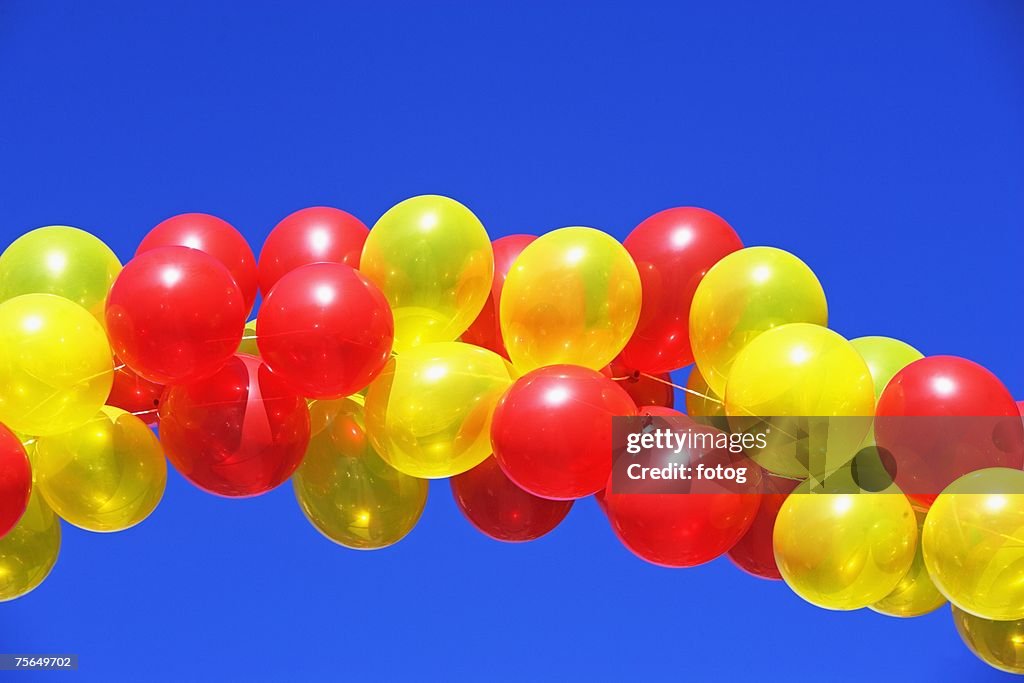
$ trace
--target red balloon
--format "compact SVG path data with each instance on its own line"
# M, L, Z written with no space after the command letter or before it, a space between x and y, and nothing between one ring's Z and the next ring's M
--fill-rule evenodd
M622 353L622 359L628 367L651 373L660 373L680 368L694 362L689 340L689 311L696 288L707 271L723 257L744 247L741 240L729 224L711 211L693 207L680 207L662 211L641 222L623 242L639 269L642 286L642 306L636 330Z
M945 487L964 474L983 468L1002 467L1017 469L1024 467L1024 430L1017 405L1007 389L994 374L974 362L954 356L932 356L915 361L901 370L887 385L880 396L876 410L875 430L878 447L889 454L895 464L895 483L919 506L928 507Z
M174 216L165 220L152 229L143 239L136 252L136 256L152 249L169 246L182 246L196 249L208 254L219 261L228 269L243 295L246 314L253 308L257 290L257 269L255 257L245 238L229 223L215 216L202 213L187 213Z
M7 534L19 521L27 507L32 487L32 475L29 461L24 447L19 439L4 425L0 425L0 538Z
M258 316L256 334L260 354L270 367L304 396L315 398L335 398L350 395L366 387L387 363L394 338L393 317L385 297L375 285L352 267L335 263L319 263L303 266L285 275L266 296Z
M737 567L753 576L773 580L780 580L781 576L774 557L773 536L775 522L782 504L800 481L776 477L762 473L762 495L757 513L748 531L728 552L728 556Z
M742 455L734 455L723 449L690 447L677 454L670 450L653 453L647 464L655 468L677 463L696 468L699 463L709 467L746 467L746 479L743 483L700 480L694 479L688 482L657 480L645 484L651 492L616 493L610 476L605 493L605 506L610 523L619 540L638 557L654 564L670 567L688 567L700 565L718 557L734 546L749 529L756 515L760 501L760 469ZM676 432L684 427L696 434L719 434L714 428L697 423L673 410L671 426ZM641 414L664 416L669 412L655 408L654 412L642 410Z
M278 223L267 238L260 253L258 268L260 289L266 295L285 274L302 266L319 262L341 263L358 269L362 249L369 232L367 227L359 219L344 211L335 208L318 206L299 210L291 214Z
M499 311L500 297L504 283L513 263L522 251L537 238L531 235L516 234L503 237L492 242L494 257L494 271L491 291L486 302L475 320L463 334L461 340L493 351L504 357L509 358L501 335Z
M244 497L262 494L278 486L289 478L301 463L310 438L310 419L306 401L273 374L260 358L238 353L213 375L195 382L169 388L160 408L160 437L169 460L184 477L203 490L226 497Z
M521 488L540 497L558 500L572 500L594 494L605 486L611 469L612 451L612 416L636 416L636 407L627 393L613 382L596 371L572 365L556 365L538 368L518 379L499 401L493 416L491 438L495 456L508 477Z
M484 462L469 471L451 478L450 485L456 504L471 524L484 534L497 540L509 542L522 542L536 539L550 532L564 519L573 505L573 501L562 501L540 498L521 489L507 477L494 457L488 457Z
M1020 401L1022 402L1017 402L1017 403L1018 410L1020 414L1024 419L1024 401Z
M106 306L107 331L114 353L142 378L161 384L176 384L194 380L214 372L234 354L241 340L246 319L246 310L243 295L228 270L216 259L198 250L177 246L156 248L138 255L125 266L112 286Z
M158 408L165 389L164 385L151 382L141 377L125 364L119 360L115 359L116 368L114 373L112 389L106 404L136 415L150 426L158 423Z
M674 389L671 385L671 376L667 373L652 375L628 368L619 357L601 371L604 375L612 379L629 394L638 408L642 408L646 406L658 406L672 409L674 405Z

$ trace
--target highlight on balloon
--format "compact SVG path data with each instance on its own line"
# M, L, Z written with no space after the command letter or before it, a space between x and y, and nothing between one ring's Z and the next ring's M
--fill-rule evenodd
M701 207L668 208L641 221L622 242L594 227L570 225L492 239L472 209L447 196L408 197L385 212L371 227L338 207L308 206L280 219L256 253L231 223L206 213L184 213L157 221L124 263L97 235L61 224L30 230L0 254L0 601L14 600L38 588L56 567L66 525L92 533L145 532L168 487L168 466L197 489L226 498L256 497L290 482L298 509L323 540L353 550L381 550L404 540L426 512L430 479L445 479L469 529L504 543L534 542L553 533L581 499L594 497L616 542L642 561L673 568L693 567L726 556L747 577L784 582L797 597L824 609L913 618L947 607L965 647L996 669L1024 674L1024 410L997 377L976 362L950 355L926 356L907 342L873 333L849 339L829 327L829 303L811 264L779 246L747 246L726 219Z

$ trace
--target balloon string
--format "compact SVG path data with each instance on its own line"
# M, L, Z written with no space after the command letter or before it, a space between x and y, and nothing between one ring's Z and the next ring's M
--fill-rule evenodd
M644 372L639 372L639 375L646 378L669 386L673 388L698 397L712 402L718 405L723 405L722 401L716 397L710 396L684 386L679 385L672 382Z

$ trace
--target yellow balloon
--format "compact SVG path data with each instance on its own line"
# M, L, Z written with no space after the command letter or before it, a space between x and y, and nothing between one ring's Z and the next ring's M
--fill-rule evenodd
M255 318L247 322L244 328L243 338L239 345L237 352L259 357L260 355L256 340L256 327L257 321Z
M440 342L419 346L392 359L381 374L370 384L366 399L366 424L371 443L384 460L403 473L419 478L443 478L462 473L479 464L491 453L490 426L495 404L513 381L506 361L493 352L461 342Z
M1005 621L996 621L981 618L959 609L954 605L952 611L954 622L961 639L980 660L997 669L1016 674L1024 674L1024 619Z
M62 519L80 528L98 532L120 531L140 523L156 508L164 493L167 477L166 462L159 441L147 425L139 418L118 408L105 406L92 420L73 430L56 435L40 437L37 442L34 462L36 483L47 503Z
M850 343L837 333L814 324L792 323L774 328L759 335L740 352L732 365L725 393L725 408L733 432L765 433L767 446L749 453L754 460L773 473L796 478L812 477L820 479L849 462L858 451L870 429L875 406L874 387L868 366Z
M921 531L926 513L915 509L916 521L919 532L913 562L910 569L891 594L882 600L870 606L872 610L886 615L905 618L921 616L934 611L948 602L931 581L924 563L921 539Z
M911 363L924 357L922 353L908 344L896 339L880 336L867 336L854 339L850 342L867 364L872 377L875 390L876 401L889 382L898 372Z
M641 304L641 285L638 271L629 253L613 237L592 228L568 227L543 235L526 247L513 264L503 286L500 303L500 324L503 338L513 365L521 374L546 365L573 364L600 370L615 358L631 337L638 321Z
M112 354L104 329L84 308L66 299L48 294L27 294L0 303L0 421L15 431L35 435L51 435L75 428L90 420L101 408L109 395L113 379Z
M685 401L686 413L700 423L713 426L724 431L728 431L728 424L726 416L724 403L719 396L712 391L695 365L691 370L686 384Z
M122 266L115 254L101 240L87 232L69 226L50 226L34 230L17 239L0 256L0 301L30 293L47 293L67 298L85 308L102 322L107 294Z
M1024 483L1024 471L1005 468L988 468L967 474L950 484L936 499L929 510L923 530L923 550L926 567L937 588L958 608L983 618L1003 621L1024 619Z
M313 526L329 539L346 547L358 549L378 549L394 544L407 535L417 523L426 503L429 486L428 481L403 474L383 461L373 448L366 434L364 410L360 396L332 401L339 405L331 424L311 441L302 464L292 478L295 494L302 510Z
M493 273L493 249L483 225L469 209L453 199L435 195L424 195L407 199L388 210L374 225L365 243L359 269L382 290L392 308L395 324L394 352L400 353L422 343L454 341L467 329L481 310L490 292Z
M731 366L738 353L761 333L783 324L802 322L826 326L828 318L825 294L817 278L807 265L790 253L772 247L749 247L727 255L710 269L697 287L690 311L689 326L690 338L696 365L715 394L724 395Z
M34 489L25 512L16 526L0 539L0 602L10 601L26 594L38 587L48 575L57 561L61 543L61 533L59 520L42 498L38 490Z
M773 538L775 557L784 581L803 599L817 606L833 610L854 610L876 603L893 592L912 566L917 538L917 528L913 510L907 498L900 493L802 493L800 487L785 500L777 518Z

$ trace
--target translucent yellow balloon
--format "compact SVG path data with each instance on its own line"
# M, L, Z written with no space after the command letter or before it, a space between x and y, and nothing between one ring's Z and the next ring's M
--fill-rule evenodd
M759 335L740 352L732 365L725 393L725 408L732 431L766 435L767 446L749 453L756 462L776 474L799 478L810 476L820 479L850 461L860 448L871 426L875 403L873 382L868 366L850 343L837 333L810 323L793 323L774 328Z
M873 380L876 400L889 382L898 372L911 363L924 357L922 353L908 344L896 339L880 336L867 336L854 339L850 342L867 364Z
M256 327L257 321L255 318L247 322L244 328L243 338L239 345L237 352L259 357L260 355L256 340Z
M442 478L462 473L479 464L491 453L490 426L495 404L513 381L505 359L490 351L461 342L440 342L420 346L393 358L378 377L370 384L366 399L366 424L371 443L384 460L403 473L419 478Z
M913 510L907 498L900 493L870 494L799 493L800 487L785 500L776 521L773 539L776 560L784 581L803 599L817 606L834 610L854 610L876 603L893 592L912 566L917 538L917 528Z
M42 498L38 490L34 489L25 512L16 526L7 534L0 539L0 602L9 601L29 593L42 583L56 563L61 543L61 533L59 520Z
M403 474L383 461L373 448L365 432L364 410L360 396L333 401L338 408L329 426L311 441L302 464L292 479L296 497L307 519L325 536L338 544L354 549L376 549L394 544L408 534L419 520L426 502L429 486L427 481Z
M926 567L937 588L956 606L979 617L1003 621L1024 619L1024 471L1005 468L989 468L970 473L956 480L941 493L929 509L923 532L923 548Z
M817 278L807 265L790 253L772 247L749 247L728 255L712 267L698 285L690 310L689 327L690 338L696 364L710 387L717 395L724 395L726 382L733 362L739 352L762 332L784 324L802 322L826 326L828 320L825 294Z
M491 286L493 271L493 251L484 227L470 210L455 200L438 195L424 195L407 199L388 210L374 225L365 243L359 269L383 291L393 311L395 324L394 350L398 353L423 343L455 340L469 327L486 302Z
M691 370L686 384L685 401L686 413L700 423L710 425L723 430L728 430L724 403L721 398L712 391L695 365Z
M568 227L545 234L527 246L514 262L503 286L500 303L500 324L504 341L513 365L521 374L546 365L573 364L599 370L609 364L625 346L637 325L641 303L641 285L637 269L630 255L621 244L607 234L591 228Z
M1015 674L1024 674L1024 619L1005 621L997 621L979 618L952 605L952 614L956 628L963 641L980 660L997 669Z
M69 226L50 226L34 230L17 239L0 256L0 302L23 294L46 293L67 298L85 308L102 322L107 294L122 266L115 254L101 240L87 232Z
M930 613L948 602L931 581L924 563L921 539L921 531L925 517L925 512L915 510L916 519L919 535L911 568L893 591L886 598L870 606L873 611L896 617L915 617Z
M64 520L83 529L100 532L120 531L140 523L156 508L164 493L167 476L166 461L156 436L141 419L118 408L105 406L93 419L78 428L56 435L40 437L36 443L34 464L36 484L49 506Z
M21 433L36 435L51 435L72 429L90 420L104 404L110 392L113 379L113 367L111 351L103 328L84 308L66 299L48 294L28 294L0 303L0 422Z

